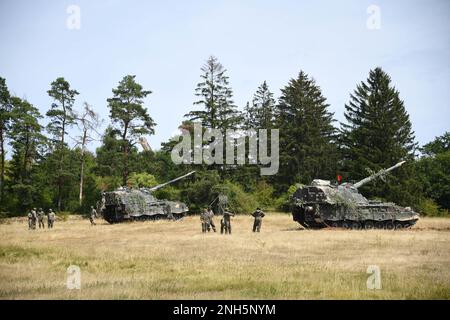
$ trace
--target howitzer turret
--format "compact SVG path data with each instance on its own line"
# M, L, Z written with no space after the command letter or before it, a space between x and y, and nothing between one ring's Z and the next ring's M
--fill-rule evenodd
M184 216L189 210L186 204L177 201L161 200L156 198L153 194L153 192L162 188L167 185L192 175L195 171L189 173L159 185L149 188L140 188L136 189L124 188L120 188L110 192L103 192L100 211L106 221L113 223L136 220L163 219L178 219Z
M326 180L315 180L308 186L303 186L297 189L292 198L293 202L292 212L294 221L298 222L303 226L307 228L338 227L357 229L363 228L368 229L376 228L397 229L409 227L415 224L420 216L409 207L401 207L393 203L368 200L362 194L357 191L359 187L372 181L377 178L385 176L389 172L403 165L406 161L402 161L389 168L381 170L353 184L349 183L345 183L341 185L335 185Z

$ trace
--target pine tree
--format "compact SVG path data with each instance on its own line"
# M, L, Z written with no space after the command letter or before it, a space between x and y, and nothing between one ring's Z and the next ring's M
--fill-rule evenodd
M142 135L150 134L154 134L154 128L156 124L149 114L143 100L147 95L151 94L151 91L144 90L142 86L135 81L135 75L126 75L119 83L118 87L112 90L114 95L112 98L107 99L111 119L116 126L115 128L121 137L123 162L122 169L122 181L123 185L127 185L128 177L130 172L129 163L129 154L132 147L135 143L137 138Z
M244 126L247 128L264 129L268 129L273 128L274 122L274 117L275 101L273 97L273 93L270 90L265 80L258 88L256 92L253 97L252 104L247 103L245 110L245 122Z
M11 127L8 133L8 137L10 140L13 151L11 163L12 188L14 193L14 197L20 202L19 209L25 209L30 207L36 198L37 191L33 187L33 181L32 177L33 169L42 152L42 148L45 141L45 137L41 133L42 128L38 121L42 117L37 109L27 101L16 97L12 97L11 102L13 107L11 112L13 121L12 119Z
M5 183L5 155L6 133L9 129L11 117L10 113L11 109L10 98L10 94L6 84L6 80L0 76L0 150L1 156L0 179L0 204L3 204L4 199Z
M255 130L256 135L255 139L259 142L258 131L260 129L273 129L275 125L275 99L273 98L273 94L270 90L265 80L258 88L256 92L254 93L251 104L247 102L244 112L243 129L247 130L251 129ZM245 165L236 168L229 178L233 181L240 183L245 186L247 192L248 191L257 186L257 182L263 183L267 180L274 180L260 175L260 167L252 165ZM249 152L249 138L246 142L246 158L248 158ZM271 153L270 143L268 146L268 153ZM250 134L250 130L246 133ZM263 182L259 180L265 180Z
M350 101L345 107L345 113L346 123L341 123L341 133L340 137L342 153L344 158L344 171L346 176L353 180L359 180L380 169L389 167L402 160L413 160L415 150L417 146L409 117L397 90L392 86L390 76L379 67L370 71L369 76L366 82L361 82L350 96ZM388 176L388 181L377 180L361 189L368 196L374 196L381 197L401 203L407 203L412 200L411 196L412 188L418 188L414 182L411 166L405 165Z
M61 210L62 206L62 191L64 180L63 174L64 170L63 166L66 146L65 137L67 133L67 129L75 123L75 117L73 109L75 98L79 93L75 90L71 88L69 83L64 78L60 77L51 83L51 88L48 92L49 96L53 98L55 102L51 106L50 110L45 114L51 119L47 127L48 132L53 136L53 143L56 147L55 149L58 154L59 159L58 172L59 170L58 179L58 198L57 202L58 210Z
M96 149L96 166L95 171L97 176L104 177L109 177L114 178L119 177L123 171L122 165L121 146L117 131L110 126L108 126L105 131L102 137L102 141L101 146ZM120 181L113 186L119 186L122 180L120 177Z
M314 80L309 78L307 74L301 71L296 79L291 79L288 85L281 90L282 93L276 108L277 125L280 131L280 169L277 177L279 191L286 191L289 186L295 183L310 183L313 178L325 178L329 179L334 177L336 164L335 129L333 125L333 114L327 110L329 106L322 94L320 88L316 85Z
M226 75L226 70L218 61L216 57L210 56L200 71L204 72L201 76L202 80L197 86L195 95L201 99L193 103L197 105L203 106L203 110L192 111L185 115L189 120L194 121L200 120L204 127L222 129L237 128L241 121L241 117L232 99L233 95L232 90L229 84L229 79Z
M65 137L67 133L67 128L75 123L75 119L73 109L75 98L79 93L75 90L71 89L69 84L63 77L58 78L51 84L51 88L48 92L49 96L53 98L55 102L51 105L51 109L46 114L51 120L47 127L48 132L54 136L54 141L59 145L58 147L61 151L65 145Z
M244 106L243 119L243 125L244 129L257 128L256 123L257 123L256 116L256 111L254 105L251 105L250 102L247 101L245 108Z

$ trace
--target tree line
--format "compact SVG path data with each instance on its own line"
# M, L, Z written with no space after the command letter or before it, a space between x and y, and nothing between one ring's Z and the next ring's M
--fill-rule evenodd
M282 88L277 100L265 80L256 90L251 100L241 109L233 102L233 92L227 71L216 57L209 57L201 69L200 81L195 88L196 99L179 127L192 133L194 122L200 122L204 128L231 129L280 129L280 165L278 174L271 176L260 176L258 166L214 165L197 164L175 165L171 160L170 152L177 141L173 140L162 143L161 149L154 151L146 147L141 152L137 146L145 135L154 135L156 125L145 102L152 93L137 82L134 75L126 75L113 90L106 102L109 109L109 124L103 132L99 132L104 120L87 101L78 107L77 92L66 79L61 77L52 82L47 93L53 101L44 116L29 100L11 95L5 79L0 77L0 149L1 153L0 200L0 211L3 216L22 215L32 207L55 208L59 211L86 212L88 207L98 202L102 191L113 190L119 186L148 187L174 178L192 169L197 171L195 176L158 190L156 196L185 202L195 211L208 204L220 193L227 193L231 207L237 212L248 212L258 205L268 209L289 210L289 197L298 184L307 184L317 178L335 181L338 175L345 181L355 181L403 160L408 163L388 176L364 186L360 191L368 197L392 201L430 215L446 215L450 206L450 133L446 132L426 145L419 147L405 106L389 75L379 67L369 71L368 77L357 85L345 106L345 121L340 124L336 121L325 96L313 78L302 70ZM87 148L93 140L100 140L101 144L94 152ZM40 125L45 115L48 121L47 127ZM69 130L77 132L77 136L68 135ZM7 160L7 149L11 154Z

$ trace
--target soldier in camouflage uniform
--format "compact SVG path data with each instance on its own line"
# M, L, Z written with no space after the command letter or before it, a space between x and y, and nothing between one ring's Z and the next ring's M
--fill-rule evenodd
M208 209L207 211L206 207L200 215L200 219L202 228L202 232L205 233L206 233L206 231L210 229L209 222L209 218Z
M261 227L262 223L262 219L265 215L265 213L259 208L257 208L255 212L252 213L253 218L254 216L253 232L260 232Z
M96 218L97 213L94 207L92 206L91 205L90 220L92 226L97 224L95 223L94 219Z
M28 216L28 224L29 230L32 230L33 228L33 216L32 211L29 211Z
M167 204L164 209L164 213L166 213L167 217L167 219L171 220L175 220L175 218L172 212L171 207L169 204Z
M39 211L37 213L37 217L39 226L39 230L41 228L45 229L44 218L45 214L43 210L41 209L43 208L39 208Z
M49 212L47 218L48 223L48 227L49 229L53 228L53 226L55 218L55 213L51 210L53 209L49 209Z
M32 229L36 229L37 216L36 209L37 208L33 208L33 210L31 210L32 216Z
M225 234L231 234L231 216L234 216L235 214L226 210L224 210L223 217L221 220L221 233L222 235L225 231Z
M210 230L209 226L210 227L212 228L215 233L216 231L216 227L214 223L214 213L212 209L210 208L212 207L208 207L208 231L210 231Z

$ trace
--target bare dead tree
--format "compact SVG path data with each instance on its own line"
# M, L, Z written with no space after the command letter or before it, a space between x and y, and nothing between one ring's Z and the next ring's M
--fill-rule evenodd
M85 171L85 160L86 148L89 143L93 141L97 141L101 134L97 130L102 122L99 116L87 102L84 102L84 107L83 111L80 115L76 115L75 117L77 125L81 132L81 135L75 138L76 143L75 147L80 145L81 151L81 166L80 171L79 194L79 204L81 207L83 200L84 177Z

